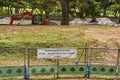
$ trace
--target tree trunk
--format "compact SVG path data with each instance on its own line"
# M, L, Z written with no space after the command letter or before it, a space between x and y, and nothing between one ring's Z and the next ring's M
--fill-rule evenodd
M92 9L92 18L91 22L97 22L96 17L95 6L92 5L91 7Z
M118 24L120 24L120 5L119 7L119 12L118 12L119 14L118 17L119 15L118 20Z
M15 10L15 14L18 14L20 10L20 8L16 7Z
M10 6L10 10L11 16L13 13L12 6L11 8Z
M118 23L119 25L120 23L120 18L119 16Z
M95 15L94 18L93 16L91 22L97 22Z
M46 19L49 19L49 14L46 10L45 15Z
M84 16L82 12L79 12L79 18L82 18L83 20Z
M107 15L106 11L107 13L107 9L105 8L104 10L103 17L106 17Z
M59 1L61 5L62 10L62 14L61 25L69 25L69 0L59 0Z
M117 15L117 11L118 10L114 11L114 16L116 19Z
M8 7L8 13L11 17L12 13L12 8L10 4Z
M83 9L83 5L82 7L79 0L78 3L79 15L78 14L79 18L84 18L84 11L81 11L85 9Z
M35 8L33 6L31 12L33 13Z

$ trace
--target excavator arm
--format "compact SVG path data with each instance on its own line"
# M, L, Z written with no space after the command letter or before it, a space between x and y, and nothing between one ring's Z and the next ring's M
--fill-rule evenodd
M30 16L32 16L33 19L33 14L30 12L25 12L23 13L19 13L21 14L11 16L10 24L14 24L13 23L15 19L20 19L27 15Z
M32 17L31 21L32 19L32 24L38 24L49 25L50 22L49 19L42 19L42 15L41 14L37 14L33 15L32 12L23 12L25 13L21 13L16 15L11 16L10 24L13 24L14 20L23 18L25 16L31 16Z

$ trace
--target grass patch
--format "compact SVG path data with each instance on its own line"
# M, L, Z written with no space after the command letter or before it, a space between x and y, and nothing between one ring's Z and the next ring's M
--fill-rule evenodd
M83 27L67 26L41 26L43 25L37 26L33 26L29 25L31 26L1 26L0 29L0 48L36 48L40 47L44 48L53 47L75 47L77 48L82 47L87 43L91 45L92 44L97 44L98 46L98 41L90 36L89 36L84 33L84 29L87 29L87 27L81 26ZM11 52L7 50L6 51L2 51L0 55L1 58L6 58L6 59L10 57L15 57L17 58L19 56L23 57L24 52L16 51L15 50ZM76 61L72 59L70 62L74 63ZM64 63L66 63L66 61L62 60L60 60ZM78 54L82 53L80 52L82 51L78 51ZM36 54L35 52L34 54ZM2 63L2 60L1 61Z
M0 28L0 32L3 34L0 34L0 47L3 48L7 48L20 47L18 48L23 47L43 47L41 46L46 47L42 45L42 46L39 44L46 44L44 45L48 46L47 44L53 45L54 43L54 45L58 44L62 44L61 45L66 47L67 45L67 47L72 46L76 46L76 47L80 46L81 42L91 42L92 39L92 41L95 40L91 38L91 39L86 36L85 35L82 31L82 29L77 27L69 27L65 26L55 27L42 26L32 27L28 27L14 26L13 28L9 28L9 25L8 27L2 28ZM58 46L60 45L56 45Z

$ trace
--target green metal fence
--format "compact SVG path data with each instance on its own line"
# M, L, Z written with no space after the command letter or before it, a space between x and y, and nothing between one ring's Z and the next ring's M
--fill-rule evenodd
M0 52L0 58L7 62L6 63L10 65L5 65L5 61L3 65L3 62L0 62L0 78L13 77L23 76L24 78L27 74L27 76L42 75L73 75L71 74L80 75L88 75L87 63L88 65L89 63L90 71L90 75L101 75L112 76L116 76L116 75L120 76L120 68L119 64L120 56L120 49L107 49L97 48L97 50L93 48L92 49L94 50L91 50L91 48L85 48L85 49L87 53L82 53L84 48L82 48L78 49L78 55L80 55L80 57L78 56L75 60L71 60L74 62L72 63L68 61L71 59L59 59L59 65L55 62L58 62L57 59L37 59L36 50L37 49L32 49L28 48L30 49L1 49ZM95 57L95 55L100 55L100 53L107 53L105 54L109 55L114 52L115 52L113 57L114 59L114 61L104 63L104 60L102 63L102 60L103 58L100 59ZM79 60L80 64L75 64L76 59L77 60ZM43 61L45 62L44 65L40 63ZM9 62L7 61L11 59L11 61ZM15 54L17 52L17 57ZM17 63L13 64L15 60L15 62ZM24 58L19 58L19 57L23 57ZM63 62L64 62L64 64L60 63ZM14 65L17 64L17 66ZM15 53L13 54L11 53ZM112 57L111 55L110 57ZM67 61L67 65L66 63ZM113 52L110 52L111 51ZM21 60L23 61L20 61Z
M24 67L22 66L10 66L6 67L0 67L0 77L13 77L20 76L24 76Z
M83 74L85 75L87 71L86 65L62 65L58 66L54 65L44 65L40 66L30 66L29 69L29 74L30 76L35 75L55 75L59 74L60 75L65 74L67 75L72 74L83 75ZM24 66L9 66L7 67L0 67L0 77L13 77L20 76L24 76ZM116 68L115 66L111 66L97 65L90 65L90 72L91 74L104 75L115 75L116 73ZM120 71L119 74L120 76ZM60 69L57 69L58 68Z

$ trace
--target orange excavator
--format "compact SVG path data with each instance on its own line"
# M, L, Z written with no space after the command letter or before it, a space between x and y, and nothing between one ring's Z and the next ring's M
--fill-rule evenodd
M26 16L30 16L31 18L30 19L32 20L32 24L39 24L48 25L49 24L49 20L47 19L42 19L42 15L40 14L34 14L31 12L25 12L15 15L11 16L10 24L13 24L14 20L16 20L24 18Z

